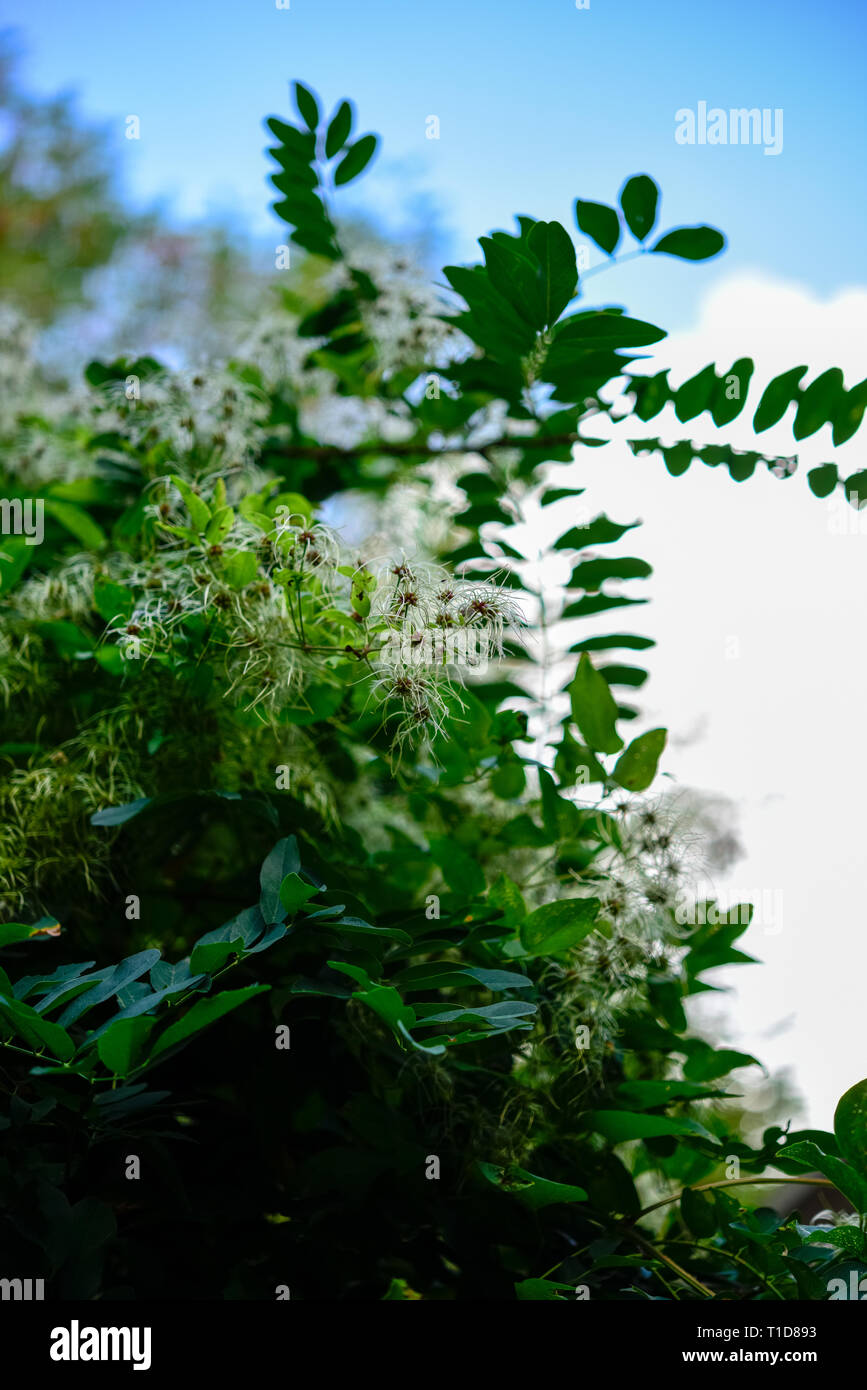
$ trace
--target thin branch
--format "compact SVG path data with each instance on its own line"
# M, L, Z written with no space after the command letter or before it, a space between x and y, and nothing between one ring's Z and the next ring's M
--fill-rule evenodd
M651 248L642 247L618 257L613 256L607 261L581 272L580 280L585 279L592 275L603 272L637 258L648 253Z
M582 442L583 436L575 431L543 436L507 436L479 445L467 443L435 447L425 440L415 442L399 441L380 441L364 443L349 448L333 445L315 445L293 444L278 446L268 445L267 454L289 459L304 459L322 462L334 459L357 458L372 454L394 457L415 457L421 455L436 457L462 453L476 453L486 457L489 450L508 448L531 449L555 448Z
M715 1254L746 1269L778 1299L785 1301L785 1296L767 1279L744 1258L727 1249L711 1245L702 1245L698 1243L679 1240L663 1241L662 1244L679 1245L684 1245L707 1254Z
M672 1259L632 1229L625 1227L622 1232L630 1239L652 1259L660 1259L680 1277L710 1300L715 1298L714 1292L700 1280L690 1274Z
M699 1184L690 1184L684 1189L653 1204L640 1212L629 1224L635 1224L653 1211L679 1200L685 1191L702 1191L741 1185L751 1186L760 1184L826 1186L835 1187L834 1183L824 1178L792 1177L781 1176L717 1180Z

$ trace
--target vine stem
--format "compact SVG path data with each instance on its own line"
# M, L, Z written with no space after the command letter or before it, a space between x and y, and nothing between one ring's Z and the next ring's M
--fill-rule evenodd
M608 262L604 262L581 273L581 279L585 279L592 275L609 270L615 266L620 265L649 253L649 248L642 247L618 257L611 257Z
M707 1298L714 1299L715 1295L703 1282L684 1269L661 1250L657 1249L636 1231L627 1227L622 1232L650 1257L655 1260L661 1260L680 1277L701 1293Z
M707 1246L692 1242L678 1240L664 1243L675 1245L684 1245L690 1248L699 1250L708 1254L716 1254L727 1260L742 1266L746 1269L778 1299L786 1301L785 1296L757 1270L742 1257L729 1250L712 1246Z
M626 1228L621 1228L622 1233L654 1260L659 1259L681 1278L691 1285L706 1297L713 1299L715 1294L698 1279L691 1275L661 1250L656 1250L653 1245L637 1232ZM581 1254L588 1247L584 1246L582 1250L570 1252L547 1270L540 1278L545 1279L569 1259ZM669 1290L674 1298L673 1290Z
M709 1182L691 1185L649 1206L636 1215L629 1224L633 1225L655 1210L679 1200L685 1191L702 1191L741 1185L751 1186L761 1184L822 1186L835 1187L834 1183L825 1178L791 1177L782 1176L717 1180Z
M78 1076L92 1085L96 1079L88 1077L73 1067L70 1062L48 1055L44 1050L37 1052L4 1040L0 1046L13 1050L36 1062L50 1060L66 1070L69 1075Z
M270 453L289 459L307 459L317 461L345 458L351 459L373 454L391 457L442 456L465 453L476 453L486 458L489 450L506 449L542 449L580 443L583 438L577 431L547 435L533 436L508 435L481 445L473 445L465 442L453 445L433 447L427 440L413 442L401 441L382 441L354 446L347 448L335 445L286 445L269 449Z

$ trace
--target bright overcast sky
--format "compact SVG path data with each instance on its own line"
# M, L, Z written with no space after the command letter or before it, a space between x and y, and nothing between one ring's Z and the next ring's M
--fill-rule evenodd
M867 512L814 498L806 484L806 469L836 457L842 476L864 467L864 443L858 436L835 452L827 426L809 440L793 445L790 409L780 426L751 437L748 410L742 423L716 432L706 416L690 423L692 437L801 457L797 475L780 481L763 468L743 484L733 483L725 470L695 463L681 478L669 478L660 459L633 456L618 442L592 452L587 474L598 478L581 502L600 505L619 521L644 520L628 548L655 566L646 588L652 601L628 627L654 637L659 645L647 654L651 678L642 694L649 727L666 724L674 737L663 764L681 783L730 798L738 810L738 832L748 856L717 882L726 904L752 899L768 921L751 926L742 943L764 965L735 967L718 975L736 988L725 1004L726 1039L773 1067L789 1067L813 1124L829 1129L838 1096L867 1073L863 1020L867 951L865 820L861 789L867 784L867 742L860 734L860 718L867 702L867 644L864 621L867 568ZM849 382L864 377L867 285L823 300L788 284L755 276L726 279L702 301L696 329L661 344L659 356L676 384L710 360L729 365L749 343L761 383L788 366L805 363L815 371L839 364ZM667 409L644 430L669 441L689 434Z

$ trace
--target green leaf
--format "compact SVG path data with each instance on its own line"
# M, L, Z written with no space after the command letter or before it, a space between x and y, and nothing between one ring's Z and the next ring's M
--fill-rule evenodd
M399 1021L410 1027L416 1021L414 1008L404 1002L398 990L392 987L374 985L371 987L354 993L353 998L364 1003L381 1017L393 1029L397 1027Z
M773 379L768 385L763 393L753 418L753 429L757 432L762 432L779 422L791 402L796 399L800 393L798 384L807 370L807 366L803 365L789 370Z
M90 819L92 825L114 827L125 823L136 816L151 803L152 797L143 797L116 807L111 807L93 814Z
M34 925L26 925L14 923L0 924L0 948L26 941L40 934L41 929L38 924Z
M315 927L319 931L327 931L347 936L359 938L363 944L365 938L370 942L375 942L377 937L396 941L402 944L411 944L412 938L405 932L395 927L376 927L361 918L353 917L341 917L334 920L327 919L316 913L312 913L304 924L311 928Z
M331 160L345 145L351 132L353 114L350 102L343 100L337 109L327 129L325 148L326 157Z
M117 1020L97 1041L97 1050L103 1065L114 1075L125 1077L134 1069L138 1062L145 1044L156 1021L152 1018L139 1016Z
M593 636L575 644L569 650L574 653L611 650L619 648L638 650L646 650L656 645L655 640L633 634L617 633Z
M202 976L193 976L190 967L189 959L175 963L162 960L155 963L149 974L149 979L152 989L157 992L177 986L179 988L186 986L191 988L195 984L201 981Z
M834 1119L834 1130L842 1156L867 1176L867 1080L862 1080L849 1089L840 1099L836 1108Z
M560 954L586 938L594 929L600 905L599 900L594 898L568 898L539 907L526 918L520 930L520 939L528 954L537 955Z
M349 963L328 959L325 963L331 968L346 975L357 983L366 988L372 988L372 982L368 973L361 967Z
M510 971L463 966L451 961L439 961L410 966L393 978L393 983L404 993L425 989L466 988L480 984L485 988L494 991L516 988L521 989L532 988L533 982L526 976Z
M315 133L310 131L302 131L277 118L272 117L267 120L266 124L281 144L296 160L305 163L310 163L315 159L316 151L316 144Z
M0 592L6 593L13 588L33 559L35 547L29 544L27 538L20 536L4 536L0 544Z
M526 779L523 767L519 761L513 760L500 765L493 773L491 777L491 789L495 795L503 799L512 799L518 797L524 790L526 783Z
M245 943L241 936L231 941L207 941L197 943L194 947L190 958L189 971L192 976L211 975L222 969L231 956L243 953Z
M580 562L572 572L569 581L569 588L582 588L587 591L598 591L606 580L614 578L624 580L649 577L653 568L645 561L637 557L620 556L612 558L601 558Z
M643 1110L685 1099L692 1100L723 1095L717 1088L699 1083L677 1080L639 1080L622 1082L617 1086L616 1099L624 1102L632 1109Z
M597 351L628 347L646 346L660 341L666 337L666 332L655 325L606 310L591 310L571 315L557 324L554 345L549 351L547 362L557 361L558 354L562 355L565 349L579 348L582 353L590 350ZM579 365L582 359L580 355L574 357L574 362ZM614 358L615 363L621 360Z
M867 470L862 470L847 477L843 484L844 495L849 503L856 509L860 509L867 501Z
M588 746L595 752L614 753L623 748L623 741L616 732L617 707L605 678L595 669L588 654L584 653L580 658L576 674L568 690L571 700L572 716Z
M230 531L234 521L234 510L227 505L218 509L212 516L205 530L205 539L211 544L219 544Z
M540 1278L529 1278L515 1283L515 1293L517 1301L564 1301L561 1290L574 1296L574 1286Z
M619 200L628 229L638 241L643 241L653 229L657 216L659 189L654 180L645 174L632 177L628 180L621 191Z
M198 1000L179 1020L171 1025L159 1037L150 1055L150 1062L179 1044L184 1043L217 1020L255 996L270 989L270 985L256 984Z
M707 366L681 386L675 394L675 413L680 422L685 422L697 416L708 407L718 385L716 374L712 364Z
M111 968L83 977L72 977L61 981L46 993L34 1007L43 1015L60 1004L66 1003L94 986L111 973ZM24 998L24 994L17 988L15 992L17 998Z
M717 1207L711 1195L686 1187L681 1196L680 1206L683 1220L691 1232L699 1239L706 1239L714 1235L719 1223Z
M661 728L648 731L633 740L619 758L612 773L616 781L625 789L636 792L645 790L652 782L656 774L658 762L667 741L667 730Z
M655 417L672 398L668 382L668 369L648 377L629 376L630 388L636 398L634 413L638 418L645 422Z
M365 168L373 156L377 146L377 137L371 133L362 137L352 145L335 170L334 175L334 185L339 186L345 184L358 176Z
M259 906L266 924L269 925L284 920L287 914L280 897L281 886L287 875L297 873L301 866L296 837L290 836L279 841L263 863L260 875L261 896Z
M51 1022L41 1016L35 1009L20 1001L0 995L0 1016L28 1045L33 1051L40 1052L47 1048L59 1061L69 1061L75 1050L72 1039L60 1024Z
M422 1299L422 1295L413 1289L405 1279L392 1277L388 1288L381 1301L414 1301Z
M124 959L92 989L71 1002L59 1017L58 1023L64 1027L73 1022L96 1005L105 1001L149 971L160 958L160 950L152 948L134 954Z
M600 514L588 523L571 528L560 537L553 546L554 550L569 549L583 550L602 544L611 544L641 523L628 523L622 524L611 521L606 515Z
M487 1005L459 1006L452 1008L441 1008L435 1005L416 1004L415 1009L418 1024L426 1026L430 1024L445 1023L453 1024L481 1020L495 1028L505 1030L517 1023L523 1023L527 1015L534 1014L537 1010L536 1003L506 1000Z
M826 463L808 471L807 476L808 485L813 493L820 498L825 498L833 492L838 483L838 471L836 465L832 463Z
M354 578L350 590L350 597L354 611L358 613L360 617L365 618L369 616L371 607L371 590L373 586L367 582L368 575L359 575Z
M318 126L320 118L320 113L317 100L311 91L296 80L293 84L293 91L296 107L301 117L310 131L315 132Z
M509 303L533 330L542 328L547 321L546 304L539 265L525 253L526 248L518 249L512 245L503 243L493 238L481 237L479 241L485 256L485 267L493 289ZM496 497L496 492L488 482L485 492ZM497 301L490 297L487 304L493 309ZM460 486L472 486L468 479L463 479ZM469 475L476 480L478 475Z
M431 856L439 868L449 890L465 898L473 898L485 892L486 882L484 873L478 862L454 840L444 837L434 837L430 841Z
M616 211L610 206L578 199L575 205L575 215L578 228L589 237L603 250L611 256L614 252L620 239L621 231L620 221Z
M690 1053L684 1067L684 1074L689 1080L702 1081L712 1080L728 1074L732 1070L745 1066L760 1065L755 1058L750 1055L731 1049L716 1049L705 1043L691 1044Z
M444 273L450 284L467 302L471 312L455 316L451 321L456 323L496 361L502 360L512 366L515 353L523 355L531 349L535 340L535 330L510 301L496 290L485 267L478 266L473 268L449 266L444 268Z
M302 906L319 891L316 887L305 883L296 872L291 872L282 881L279 892L281 902L289 917L294 917Z
M422 965L411 965L394 977L392 983L404 993L420 990L463 990L479 984L489 990L530 990L533 980L512 970L489 970L482 966L462 966L452 960L430 960Z
M117 618L129 619L135 603L134 594L124 586L99 577L94 583L94 606L99 614L107 623Z
M39 622L34 625L39 634L53 642L60 656L76 659L91 655L93 648L91 639L74 624L67 621L57 620L46 622Z
M542 272L543 312L543 326L550 326L555 322L574 296L577 286L578 276L575 250L571 239L563 226L555 221L547 222L539 221L532 226L527 244L540 263Z
M509 1195L513 1195L532 1210L538 1210L556 1203L573 1203L588 1201L588 1195L585 1189L579 1186L561 1183L540 1177L514 1164L505 1167L481 1161L478 1168L487 1181Z
M19 978L14 989L15 998L22 999L33 993L40 993L43 997L40 1001L40 1011L46 1007L46 999L68 985L76 984L84 977L86 972L95 964L94 960L65 964L49 974L40 973Z
M831 368L820 375L802 392L793 425L793 432L795 439L800 440L816 432L825 424L833 421L845 397L843 386L843 372L838 368Z
M691 1136L703 1133L703 1127L693 1121L677 1120L668 1117L609 1109L591 1111L590 1118L592 1128L614 1144L636 1139L643 1139L667 1136Z
M664 235L650 250L654 253L663 253L694 261L709 259L722 251L726 244L724 235L716 229L705 225L677 228Z
M825 1230L812 1232L807 1239L807 1245L829 1245L840 1249L857 1258L864 1255L867 1242L863 1233L855 1226L847 1225Z
M857 431L861 424L867 405L867 378L844 393L834 419L832 437L834 445L838 446L848 441Z
M841 1193L851 1201L860 1214L867 1213L867 1179L853 1167L839 1159L825 1153L813 1142L808 1141L785 1145L778 1153L779 1158L804 1164L808 1168L818 1170L834 1184Z
M487 901L491 906L502 911L504 924L510 930L518 926L527 915L524 900L517 885L502 872L487 892Z
M588 784L605 781L608 774L590 750L572 738L568 728L564 728L563 737L555 756L554 769L561 781L561 785Z
M302 693L303 705L299 707L284 707L283 718L288 722L301 726L305 726L329 720L339 707L344 697L344 687L337 681L330 683L311 680Z
M230 587L236 590L242 589L255 580L258 570L258 563L256 555L253 551L238 550L233 552L226 553L222 558L222 566L223 572Z
M396 1032L416 1050L431 1056L443 1056L446 1051L446 1045L437 1043L421 1043L411 1034L403 1017L397 1019L396 1026Z
M170 480L178 490L186 506L195 530L202 534L206 529L211 517L210 509L185 481L176 475L171 475Z
M101 550L107 543L106 533L83 509L68 502L62 502L51 499L44 499L44 510L56 520L89 550Z
M729 371L719 378L711 404L711 412L714 423L719 427L725 426L738 416L745 405L754 368L754 362L748 358L741 358L734 363Z

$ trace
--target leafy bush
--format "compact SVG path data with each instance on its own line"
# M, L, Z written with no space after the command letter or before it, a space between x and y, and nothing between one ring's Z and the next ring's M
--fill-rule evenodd
M348 101L325 122L315 95L296 83L298 123L271 119L278 212L308 259L236 359L173 371L149 357L89 363L85 387L59 392L15 344L1 367L15 394L2 419L4 518L0 679L5 705L0 852L4 916L0 978L6 1263L42 1273L58 1298L383 1299L739 1298L828 1298L865 1261L867 1081L840 1100L833 1134L768 1127L758 1143L730 1130L730 1073L757 1061L691 1033L684 1006L717 966L750 961L738 945L752 911L690 900L702 867L687 804L651 789L667 742L663 728L627 737L650 638L622 631L578 641L567 691L552 695L562 622L631 607L651 567L615 548L635 524L579 516L580 485L551 486L551 468L606 443L587 430L654 418L670 400L680 421L731 422L745 406L754 364L706 367L678 387L630 366L665 333L612 307L573 308L583 289L574 242L561 224L518 218L518 232L481 238L484 264L446 268L451 298L429 287L403 253L345 241L330 196L370 164L377 137L355 135ZM657 231L658 187L641 174L624 183L618 209L578 200L577 227L613 259L625 232L648 254L703 261L723 249L722 234L703 226ZM766 386L752 422L761 433L794 403L797 440L831 422L837 443L858 429L867 397L831 369L806 386L799 368ZM574 565L565 591L545 588L525 547L527 509L567 500L572 521L553 546ZM677 476L697 458L743 482L761 462L786 478L798 461L700 443L639 440ZM855 1210L813 1227L743 1200L757 1185L832 1185ZM831 463L809 474L811 490L861 500L863 474L840 482Z

